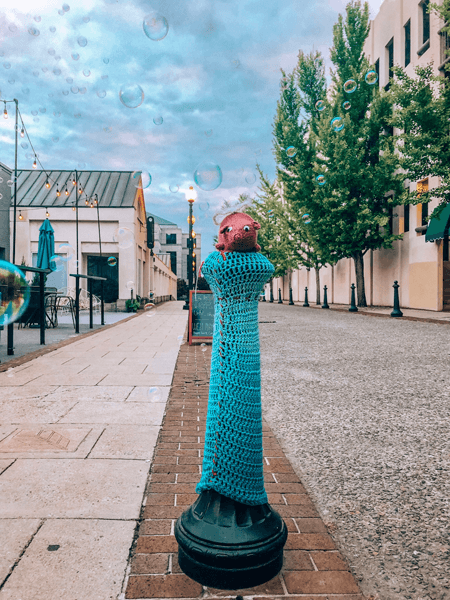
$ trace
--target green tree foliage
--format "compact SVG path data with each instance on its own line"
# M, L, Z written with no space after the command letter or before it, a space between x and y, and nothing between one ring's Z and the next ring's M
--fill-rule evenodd
M433 212L433 216L437 216L450 199L450 79L433 75L432 65L415 68L415 78L409 77L401 67L394 67L396 78L392 88L397 108L391 122L402 131L397 137L398 150L401 154L401 165L406 177L415 182L430 176L440 177L440 186L418 195L416 191L406 194L405 202L413 204L429 202L434 197L440 199L440 204ZM446 9L450 18L450 8ZM446 2L447 8L450 3Z
M326 108L320 113L315 140L315 155L314 176L324 175L325 185L315 185L314 202L310 210L311 224L321 243L336 260L345 257L352 257L355 265L358 305L366 306L364 279L364 256L369 249L391 248L394 240L401 239L402 235L393 235L388 226L390 212L402 193L402 176L395 173L399 166L399 156L395 153L393 136L387 134L392 115L393 95L365 82L365 75L372 68L363 52L363 46L369 30L369 14L367 1L362 7L360 0L352 0L346 7L346 19L340 15L333 31L334 44L331 50L333 87ZM331 120L335 117L341 117L344 128L338 132L331 129ZM353 93L344 92L344 83L352 78L358 85ZM345 101L351 102L351 106L347 111L343 105Z

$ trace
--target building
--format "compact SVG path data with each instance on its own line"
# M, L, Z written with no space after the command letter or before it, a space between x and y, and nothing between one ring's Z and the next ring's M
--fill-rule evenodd
M20 170L18 176L16 262L24 260L27 265L35 265L38 250L39 228L45 218L49 218L55 233L55 253L62 257L62 269L47 276L47 285L60 289L75 288L74 278L69 275L77 272L77 260L80 274L99 275L107 277L104 287L105 302L116 302L122 307L131 294L149 298L151 291L156 296L171 295L176 298L176 276L167 264L151 253L147 246L146 214L143 191L137 187L131 172L111 171L49 171ZM93 293L99 294L99 282L94 282ZM12 224L14 210L10 209ZM81 280L84 288L86 280Z
M399 294L401 307L439 311L450 310L450 267L448 247L448 229L450 221L450 205L444 212L438 223L434 218L428 225L428 216L439 203L436 199L427 204L397 206L393 211L392 222L393 234L403 233L403 239L395 241L392 249L382 249L368 252L365 257L365 286L368 305L391 306L393 302L393 284L396 279L400 285ZM365 44L365 53L379 74L378 85L388 87L391 70L394 65L403 66L408 76L414 76L416 65L424 66L432 62L436 74L444 75L443 65L450 60L445 54L450 45L448 36L440 30L444 25L436 13L427 14L429 0L384 0L376 17L370 24L370 32ZM328 302L348 304L350 300L350 284L356 281L353 259L342 259L333 267L322 268L320 272L320 286L328 285ZM315 299L316 292L315 273L304 268L294 271L291 282L294 301L304 300L304 287L308 287L309 299ZM439 185L437 178L430 177L422 181L414 182L404 181L411 190L430 190ZM274 287L281 287L284 299L289 297L289 282L287 276L274 282Z
M11 201L11 183L8 185L11 181L12 171L4 164L0 163L0 260L9 260L10 252L10 223L8 218L8 213Z
M181 229L176 224L155 215L151 215L155 220L155 252L163 261L168 255L168 263L171 267L172 271L180 278L188 282L188 249L187 242L189 235L188 233L183 233ZM196 265L201 266L201 234L197 232L196 239Z

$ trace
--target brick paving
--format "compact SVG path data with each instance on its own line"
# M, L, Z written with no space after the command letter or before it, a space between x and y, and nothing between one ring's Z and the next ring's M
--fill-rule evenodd
M126 587L125 599L168 598L217 598L242 596L266 600L273 598L316 600L365 600L345 560L338 550L300 480L289 463L269 426L263 421L264 476L269 502L282 516L288 528L288 537L284 552L283 571L270 581L257 587L240 590L220 590L204 587L186 576L180 569L177 559L178 545L174 536L175 521L196 499L195 487L200 478L206 421L211 353L211 346L206 346L205 352L200 345L189 346L185 343L180 349L172 386L162 427L160 431L145 496L138 533L132 548L129 577Z

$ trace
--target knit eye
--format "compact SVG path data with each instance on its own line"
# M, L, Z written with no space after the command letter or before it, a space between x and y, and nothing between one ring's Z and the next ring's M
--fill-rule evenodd
M250 231L250 227L247 225L248 226L244 226L243 229L243 230L247 232Z
M232 226L228 226L230 227L227 227L226 231L228 232L232 231Z

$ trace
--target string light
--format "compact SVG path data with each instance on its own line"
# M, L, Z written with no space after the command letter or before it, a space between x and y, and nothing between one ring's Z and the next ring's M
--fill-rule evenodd
M91 199L90 207L93 208L94 208L94 203Z
M25 136L25 132L23 127L22 127L20 132L20 136L23 138Z
M196 254L194 251L192 254L192 257L195 257L196 255Z
M6 106L6 102L4 102L4 111L3 113L4 119L8 119L8 114Z
M82 191L81 186L78 190L78 193L81 194L82 194Z
M60 189L57 189L56 194L56 195L58 198L61 194L62 193L58 190Z
M45 186L48 190L51 186L50 182L49 182L47 178L45 185Z
M192 231L192 238L195 238L196 236L196 232L194 231Z
M66 185L65 191L65 195L68 196L69 196L69 192L67 188L67 187Z
M85 201L85 205L88 206L89 205L89 201L86 197Z
M76 206L73 206L72 209L74 211L76 211Z
M50 211L46 210L46 218L49 218L50 216L49 212Z
M24 218L20 210L19 213L18 219L22 221Z
M37 164L36 155L32 166L33 169L37 169Z
M76 184L76 182L75 178L73 178L72 183L75 187Z
M94 201L97 206L98 203L98 196L99 195L95 194L95 198Z

